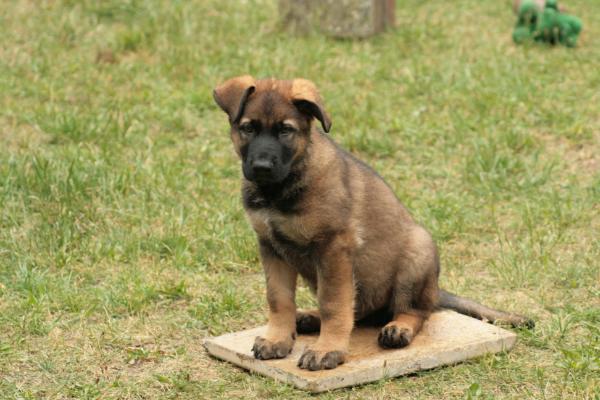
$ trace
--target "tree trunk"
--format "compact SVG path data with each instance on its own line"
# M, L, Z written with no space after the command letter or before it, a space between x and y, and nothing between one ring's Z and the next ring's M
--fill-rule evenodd
M344 38L363 38L376 34L394 26L395 20L395 0L279 0L279 6L280 22L283 28L295 33L304 34L314 31L318 31L333 37Z

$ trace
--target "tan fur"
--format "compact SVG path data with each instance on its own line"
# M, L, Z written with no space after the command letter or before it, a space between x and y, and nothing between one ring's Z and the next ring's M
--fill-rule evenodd
M407 313L400 313L394 317L393 321L387 325L394 325L402 328L407 329L414 333L418 332L421 328L424 319L422 315L413 314Z
M343 362L354 321L382 309L388 309L397 315L412 311L413 303L424 304L423 317L434 307L437 290L437 253L429 234L415 223L387 185L371 170L340 149L313 126L309 118L308 123L290 117L291 104L298 99L311 102L327 118L315 85L306 80L280 81L269 80L257 81L244 77L228 81L216 90L217 95L235 89L239 94L248 89L243 85L252 85L256 89L245 106L243 119L262 119L268 124L278 118L307 128L306 138L297 137L294 157L302 159L303 185L308 188L300 201L301 213L282 212L276 208L246 209L249 219L262 244L261 253L267 277L267 288L270 310L267 337L257 339L259 354L265 354L264 347L291 337L294 330L290 295L293 291L290 270L301 274L317 294L321 322L319 339L310 350L316 355L304 367L318 366L329 354L341 354L335 362ZM270 104L270 115L261 115L262 100L268 91L276 91L279 101L276 105ZM232 140L238 154L245 141L232 128ZM254 183L243 180L244 190L253 190ZM415 335L420 328L421 323L408 324ZM312 255L305 260L297 252L305 250ZM405 319L398 317L392 323L406 326ZM422 299L422 295L429 295L432 299Z
M225 110L231 117L237 109L244 92L250 88L253 88L255 84L254 78L248 75L233 78L218 86L213 93L215 100L221 108Z
M311 81L304 79L295 79L292 81L291 92L290 97L296 99L303 99L311 101L315 103L321 103L321 99L315 86Z
M295 330L295 317L296 311L295 300L295 291L297 275L297 271L285 263L278 259L266 255L262 257L267 283L267 297L270 308L269 315L269 322L266 335L266 340L271 340L275 342L293 339Z
M302 178L284 190L302 190L292 211L280 208L273 204L257 208L245 203L247 215L258 238L267 280L267 294L270 309L267 336L257 339L254 350L257 358L276 358L291 350L288 339L295 335L295 317L320 319L320 335L315 345L306 350L299 363L300 367L310 369L333 368L344 360L354 322L382 310L395 316L387 332L391 335L381 344L396 346L393 326L411 331L409 340L418 333L423 321L437 304L438 289L437 285L438 267L437 250L428 232L416 223L385 182L371 169L340 148L314 125L314 118L318 118L324 128L329 126L330 122L315 86L309 80L297 79L291 81L257 80L244 77L226 82L214 91L218 105L225 103L218 94L229 93L235 88L237 94L251 93L243 107L241 119L257 120L266 126L283 121L291 122L303 132L294 136L294 171ZM293 299L296 273L301 275L317 295L320 312L296 315ZM237 130L237 124L232 122L232 140L239 156L246 143ZM262 193L255 183L243 179L242 190L247 196L258 196ZM299 100L310 103L304 108L296 108ZM231 115L239 110L221 107ZM228 97L227 104L236 104L234 100Z
M423 313L417 312L409 313L400 313L394 316L394 318L384 327L380 336L380 342L383 346L384 338L387 335L390 339L388 340L402 341L406 342L407 345L421 329L424 321L429 315L423 315Z
M320 305L321 327L321 334L313 349L317 351L327 351L334 349L345 352L348 347L350 334L354 323L354 293L353 268L350 252L356 247L351 233L335 237L330 245L322 254L321 261L324 267L317 271L317 297Z

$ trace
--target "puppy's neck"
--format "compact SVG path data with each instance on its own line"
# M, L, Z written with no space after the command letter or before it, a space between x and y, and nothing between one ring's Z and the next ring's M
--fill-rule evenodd
M249 181L244 178L242 185L242 194L244 206L248 210L269 209L274 209L283 213L297 213L300 209L300 204L303 197L306 184L304 180L306 177L306 169L302 160L293 166L288 175L282 182L273 184L262 185Z

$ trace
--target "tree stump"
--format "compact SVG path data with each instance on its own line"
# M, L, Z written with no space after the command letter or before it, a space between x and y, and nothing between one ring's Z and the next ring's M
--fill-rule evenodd
M381 32L395 25L395 0L279 0L280 23L284 29L299 34L305 34L313 31L317 31L333 37L342 38L364 38Z

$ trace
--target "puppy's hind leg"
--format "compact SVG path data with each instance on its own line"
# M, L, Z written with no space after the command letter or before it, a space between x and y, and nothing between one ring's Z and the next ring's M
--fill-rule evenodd
M400 348L409 345L421 329L425 320L429 317L435 306L437 299L437 275L426 278L425 284L421 285L408 284L404 285L398 283L394 291L392 302L393 319L386 325L382 329L378 338L378 342L382 347L389 348ZM417 293L414 293L416 287Z
M383 327L378 337L378 343L385 348L401 348L410 344L417 333L421 330L423 323L426 318L421 312L412 309L407 312L395 314L393 320Z
M383 347L395 348L404 347L410 344L438 303L439 290L438 288L439 260L436 247L429 233L420 227L416 227L411 233L403 248L403 256L398 260L399 266L396 277L393 294L390 303L390 310L393 314L393 319L382 328L378 340L379 344Z
M303 334L319 332L321 325L321 320L320 315L318 310L297 310L296 315L296 330L298 334Z

